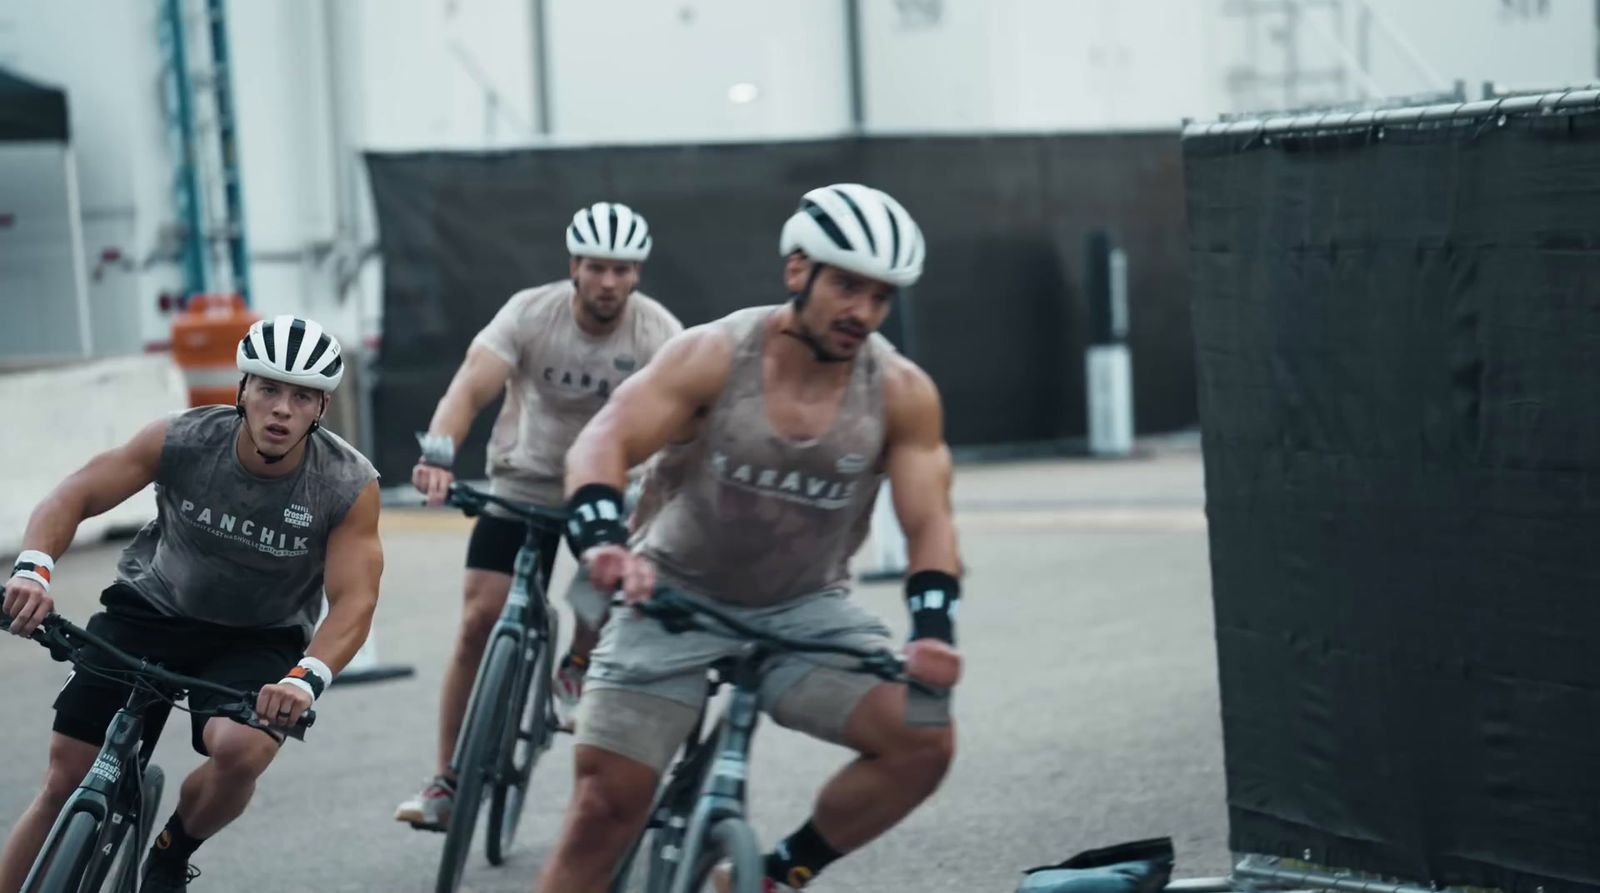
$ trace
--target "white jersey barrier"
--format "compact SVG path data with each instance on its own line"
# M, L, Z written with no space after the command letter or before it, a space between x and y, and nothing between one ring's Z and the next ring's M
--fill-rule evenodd
M167 353L115 358L0 374L0 404L9 408L5 434L0 440L0 552L8 558L20 550L27 520L35 506L66 477L100 452L121 444L163 414L188 408L183 377ZM74 543L92 543L112 531L137 528L157 515L153 487L148 487L119 506L82 524Z

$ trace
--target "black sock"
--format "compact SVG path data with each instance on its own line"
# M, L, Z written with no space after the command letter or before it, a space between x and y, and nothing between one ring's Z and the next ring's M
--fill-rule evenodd
M766 874L771 879L797 889L802 888L827 866L844 855L832 847L819 833L812 822L808 820L806 824L778 844L766 858Z
M588 659L587 655L579 655L570 651L561 660L562 667L575 667L581 670L586 670L588 663Z
M150 851L151 857L185 864L205 839L192 837L184 828L178 813L174 812L163 830L157 834Z

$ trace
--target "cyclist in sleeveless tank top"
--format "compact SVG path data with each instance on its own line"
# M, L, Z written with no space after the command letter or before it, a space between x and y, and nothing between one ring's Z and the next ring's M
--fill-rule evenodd
M475 417L503 388L506 394L489 441L487 475L495 495L546 507L561 507L565 453L578 433L624 379L641 367L683 326L665 307L635 287L654 241L644 217L622 204L602 202L578 210L566 232L570 278L516 293L476 337L433 416L412 481L434 506L442 502L453 479L453 456ZM485 644L509 594L516 555L524 540L524 525L493 507L477 519L467 547L463 614L441 690L435 773L418 794L398 805L394 818L426 831L447 828L456 786L449 766ZM598 636L576 609L585 596L581 580L570 593L576 619L571 647L556 669L555 689L560 716L570 729L590 650ZM548 582L560 544L559 529L545 534L541 549L543 574Z
M378 535L379 495L376 470L357 450L318 424L344 372L338 342L315 322L287 315L253 323L235 354L241 378L236 405L199 407L155 420L121 446L98 455L64 481L34 510L3 602L15 635L28 635L54 607L48 593L55 558L67 549L81 522L110 509L154 482L158 514L123 551L114 583L101 594L104 610L90 618L87 628L122 649L178 672L237 688L260 690L255 711L276 726L292 726L365 641L377 600L383 557ZM259 778L277 754L284 737L225 719L195 715L191 746L208 759L184 780L177 806L146 859L141 890L177 891L198 873L187 861L200 844L243 813ZM18 890L56 815L89 770L113 716L127 701L128 687L110 679L74 672L58 695L44 786L13 829L0 858L0 893ZM190 694L191 708L219 701L214 695Z
M621 588L629 602L645 598L658 581L716 601L759 629L862 646L891 645L888 628L848 597L849 561L867 533L873 500L885 475L891 482L896 512L908 542L911 571L905 587L912 620L907 667L914 676L949 691L961 674L953 636L960 566L949 495L952 471L937 390L929 377L877 334L897 291L918 280L925 248L917 224L890 195L855 183L808 191L779 238L790 303L743 310L680 335L587 426L567 456L569 539L599 589ZM589 893L602 888L645 816L661 774L692 726L706 691L706 667L739 645L707 634L673 634L633 612L619 611L604 625L578 715L575 787L562 834L538 882L541 893ZM859 755L823 786L812 815L766 857L767 890L799 890L829 864L898 824L939 785L955 750L947 699L908 702L906 687L790 656L774 659L762 684L761 705L780 724L852 749ZM629 544L619 493L627 468L659 451L641 503L648 518ZM728 884L725 867L714 882Z

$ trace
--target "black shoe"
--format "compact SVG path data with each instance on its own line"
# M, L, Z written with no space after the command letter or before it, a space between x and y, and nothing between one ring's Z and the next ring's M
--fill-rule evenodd
M187 885L201 874L200 869L185 862L176 862L167 858L153 857L147 859L139 889L148 893L183 893Z

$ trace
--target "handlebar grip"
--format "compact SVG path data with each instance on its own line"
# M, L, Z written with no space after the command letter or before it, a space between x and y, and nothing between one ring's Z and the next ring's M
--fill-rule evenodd
M252 711L248 715L252 717L254 721L248 724L275 731L295 740L303 741L306 733L314 723L316 718L314 708L309 708L293 726L283 726L265 721Z

